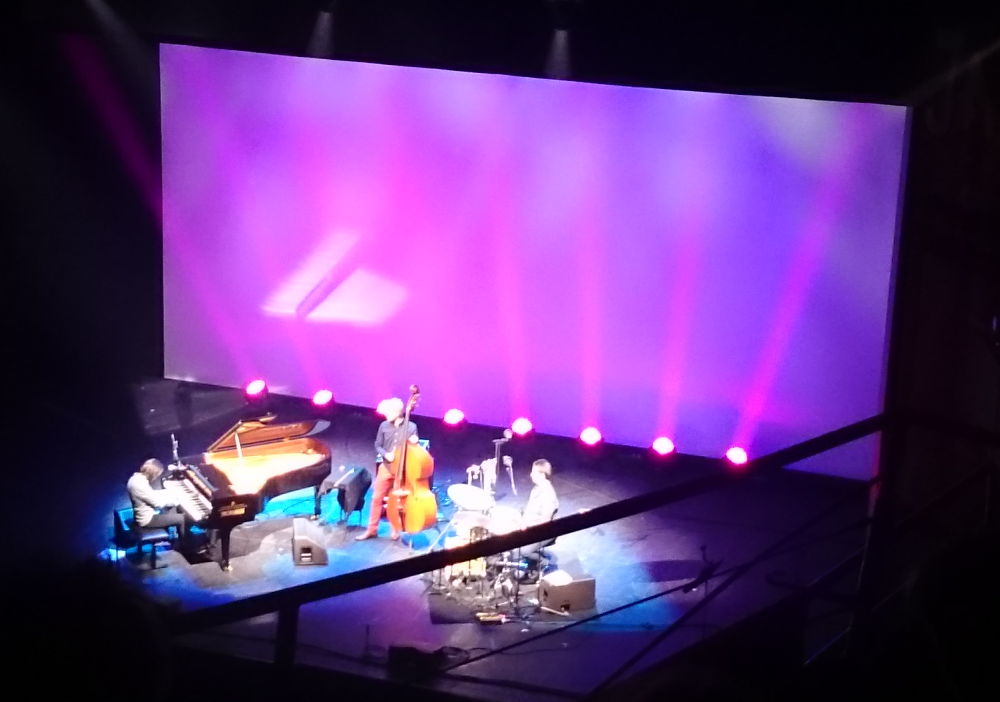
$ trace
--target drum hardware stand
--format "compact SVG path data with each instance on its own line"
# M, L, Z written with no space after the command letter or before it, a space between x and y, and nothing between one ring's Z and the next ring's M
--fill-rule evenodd
M524 564L521 549L521 547L518 547L516 552L517 556L517 570L514 574L514 593L513 606L515 615L520 617L520 586L522 578L520 572L519 572Z
M431 553L444 538L451 528L461 510L456 510L444 528L440 530L437 536L428 547L425 553Z
M446 591L450 597L450 582L444 583L444 573L447 566L443 566L432 571L431 576L431 588L439 592ZM432 553L437 546L447 535L461 510L457 510L443 529L439 531L438 535L428 547L425 553Z
M523 613L520 598L520 584L524 563L520 547L514 551L503 552L495 562L487 564L487 574L490 568L497 568L496 575L483 581L488 591L487 599L474 613L480 623L499 624L509 622L530 623L530 614ZM509 583L509 590L503 587ZM476 599L482 597L481 593Z
M524 564L520 547L514 552L506 552L493 564L501 569L490 584L490 591L492 595L492 604L494 609L498 609L497 595L502 595L511 610L508 621L518 620L526 622L526 617L521 614L520 592L521 570ZM505 579L511 583L510 592L503 592L503 586Z
M481 599L487 595L485 585L488 573L486 560L485 556L465 562L465 573L463 577L466 581L472 576L473 564L482 559L483 565L483 570L482 575L478 576L477 591L475 597ZM476 543L489 537L489 533L484 527L471 527L470 532L469 544Z
M443 568L439 568L427 574L429 577L429 583L425 592L430 591L434 593L446 593L450 594L448 587L443 581Z

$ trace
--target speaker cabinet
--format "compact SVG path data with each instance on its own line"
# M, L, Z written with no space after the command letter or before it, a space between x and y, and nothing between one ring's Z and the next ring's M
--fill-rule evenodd
M337 489L337 501L343 515L346 519L353 512L362 510L366 495L372 483L371 473L363 466L353 466L349 468L343 465L338 468L334 468L317 489L317 496L321 497L332 491Z
M362 467L354 466L339 486L339 490L337 494L337 501L345 517L355 511L360 511L364 504L366 494L372 483L371 473Z
M564 612L586 610L594 608L596 604L596 583L593 577L585 576L574 578L564 571L558 570L545 575L539 582L538 593L538 600L540 605L548 609Z
M297 517L293 519L292 542L292 552L295 565L328 565L328 553L326 547L322 545L324 539L322 530L318 524L305 518Z

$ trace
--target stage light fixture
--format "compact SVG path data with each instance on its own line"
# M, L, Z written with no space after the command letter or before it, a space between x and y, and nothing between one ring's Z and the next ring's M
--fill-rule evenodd
M523 436L532 431L533 427L532 422L528 419L524 417L519 417L512 422L511 429L516 435Z
M600 431L596 427L590 426L582 430L579 437L582 442L590 446L593 446L599 443L603 438Z
M307 48L307 55L320 58L328 58L333 56L334 17L336 12L336 0L324 0L319 3L317 15Z
M446 424L452 425L456 425L462 422L465 418L464 412L456 408L448 410L444 415L443 420Z
M565 80L571 78L570 33L578 23L578 18L581 11L581 4L579 0L549 0L548 4L552 19L552 34L545 63L544 74L548 78Z
M323 408L329 406L332 402L334 398L332 391L324 388L316 391L312 398L312 404L318 408Z
M660 436L653 441L652 448L654 452L661 456L665 456L674 452L676 447L673 441L669 438L665 436Z
M748 462L748 453L741 447L736 446L728 448L724 456L734 465L742 465Z
M549 0L548 4L552 19L553 27L560 30L568 30L572 29L577 25L582 9L582 4L581 0Z
M255 415L260 413L266 411L269 400L269 390L265 380L258 378L250 381L243 387L246 411L251 414Z
M262 400L267 394L268 390L266 382L262 379L258 378L247 383L244 388L244 393L246 398L251 401Z
M570 78L572 73L570 53L570 40L569 29L553 29L543 75L551 79L566 80Z

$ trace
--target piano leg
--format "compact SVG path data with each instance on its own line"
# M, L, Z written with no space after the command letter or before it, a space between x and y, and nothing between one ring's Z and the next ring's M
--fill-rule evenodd
M221 556L220 565L223 570L228 572L233 570L230 564L230 544L231 528L223 528L219 530L221 538Z

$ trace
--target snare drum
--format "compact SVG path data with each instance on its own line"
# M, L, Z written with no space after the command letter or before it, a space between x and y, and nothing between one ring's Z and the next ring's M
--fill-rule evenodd
M491 534L496 535L508 534L521 528L522 524L522 516L519 510L506 506L499 505L493 507L489 514L490 520L488 528Z

